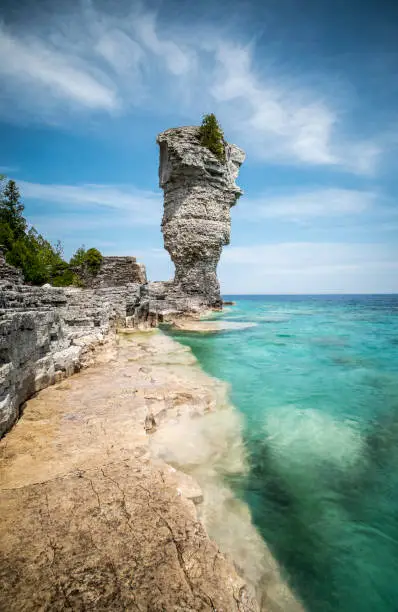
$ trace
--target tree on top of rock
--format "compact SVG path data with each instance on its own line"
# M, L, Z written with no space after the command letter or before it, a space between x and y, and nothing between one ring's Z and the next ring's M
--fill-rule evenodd
M214 113L209 113L211 114L204 115L202 123L200 127L200 141L201 145L209 149L221 162L225 162L225 149L223 132Z

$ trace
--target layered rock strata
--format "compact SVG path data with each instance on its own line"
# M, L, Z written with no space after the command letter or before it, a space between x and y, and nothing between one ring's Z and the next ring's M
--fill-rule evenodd
M220 289L217 277L217 267L223 246L230 243L230 208L234 206L242 191L235 183L241 165L245 158L244 151L235 145L225 143L226 162L220 162L214 154L200 144L198 127L189 126L169 129L158 135L157 141L160 147L159 181L164 193L164 211L162 226L165 247L169 253L175 266L175 284L179 286L182 294L199 298L209 307L221 307Z
M105 256L102 260L99 270L93 274L87 268L81 271L83 278L85 288L92 288L115 287L124 286L130 283L146 284L147 280L146 271L144 264L138 263L135 257L129 256Z
M93 363L99 351L111 348L117 327L137 324L137 309L140 302L141 285L137 284L94 290L32 287L2 279L0 283L0 436L9 430L19 417L21 407L26 400L39 390L51 385ZM142 325L153 325L157 322L147 311L140 314Z
M0 282L6 282L14 284L23 284L23 277L21 272L16 268L7 264L2 250L0 247Z

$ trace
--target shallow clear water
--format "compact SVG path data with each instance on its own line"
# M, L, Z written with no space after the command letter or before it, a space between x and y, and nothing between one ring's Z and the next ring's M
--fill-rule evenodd
M174 337L190 346L205 370L231 384L231 399L245 417L245 440L250 468L248 475L233 482L235 489L250 505L255 523L281 565L289 582L310 612L390 612L398 609L398 296L227 296L238 303L218 316L229 321L257 323L254 327L210 334L174 333Z

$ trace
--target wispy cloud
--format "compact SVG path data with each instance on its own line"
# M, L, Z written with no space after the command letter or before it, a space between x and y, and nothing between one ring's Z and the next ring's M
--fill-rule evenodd
M216 46L216 56L218 61L215 83L212 90L213 98L227 106L231 124L239 136L248 138L260 159L271 161L283 160L297 163L336 166L360 174L372 174L375 169L381 150L376 142L361 141L357 142L345 137L338 108L333 106L333 99L325 99L322 89L316 90L300 86L297 82L296 75L279 72L273 62L262 62L266 65L261 71L255 68L255 51L252 46L243 46L227 41L221 41Z
M0 64L0 77L3 81L3 100L0 110L3 114L34 116L44 121L63 120L65 108L106 113L129 113L131 108L139 106L156 113L178 112L196 122L205 109L215 110L221 119L227 135L237 139L253 157L263 161L337 167L354 173L371 174L374 170L381 152L377 141L364 141L346 136L337 103L320 88L298 86L297 73L278 70L278 59L263 51L260 63L256 46L241 43L242 36L191 24L176 29L175 24L160 28L155 15L133 4L123 17L110 16L89 4L64 20L62 14L55 17L45 32L32 28L15 30L2 26L0 30L0 54L9 60Z
M0 30L0 55L8 60L0 63L0 73L9 87L13 88L21 85L31 90L30 102L34 104L34 97L36 92L42 101L41 89L47 91L55 98L70 101L91 109L100 108L110 111L118 107L118 99L116 91L112 86L102 83L98 71L95 76L89 72L93 69L81 58L72 54L58 51L56 45L46 44L35 37L19 37L8 32L3 25Z
M56 204L69 206L69 212L78 215L75 222L80 226L86 222L92 228L104 223L104 214L100 220L95 218L95 210L109 213L111 224L128 222L136 224L158 224L161 217L162 203L161 195L157 193L138 189L132 186L94 185L90 184L86 185L39 184L21 180L17 182L24 200L33 200L48 202L55 205L51 212L53 217L57 211ZM89 211L90 215L86 220L82 214L84 210Z
M216 48L216 56L218 61L216 85L212 87L212 94L217 101L231 105L237 102L233 108L234 115L242 115L242 104L245 111L244 115L236 124L237 130L250 135L260 150L261 157L266 158L286 155L306 163L327 164L334 164L339 162L330 145L331 134L337 120L332 110L313 92L307 92L291 85L285 77L279 79L276 75L264 73L260 76L253 67L253 47L245 47L230 43L220 42Z
M164 61L169 71L176 76L184 75L190 70L195 57L195 52L192 47L185 45L180 40L178 44L172 40L163 39L159 38L156 28L156 23L153 15L148 13L140 15L134 19L134 30L138 38L144 47Z
M222 257L221 277L225 293L236 291L235 279L239 279L239 292L271 293L342 292L354 293L359 292L369 292L369 278L372 278L372 290L378 292L398 292L398 247L393 244L372 243L310 242L287 242L274 244L260 244L251 246L231 247L225 250ZM244 274L250 266L250 274Z
M257 264L261 266L271 265L269 273L276 274L295 271L305 274L309 274L315 269L338 266L359 267L365 265L384 264L398 268L398 246L376 243L363 243L293 242L288 243L266 244L228 248L223 255L223 262L230 264Z
M369 191L354 190L333 188L319 188L305 191L301 190L286 194L266 193L254 199L246 200L245 205L239 208L237 215L257 223L259 218L281 219L291 222L299 222L306 219L357 215L371 210L377 197L376 193Z
M13 166L5 166L7 165L1 166L0 164L0 174L4 174L6 175L10 173L13 173L18 171L18 168Z

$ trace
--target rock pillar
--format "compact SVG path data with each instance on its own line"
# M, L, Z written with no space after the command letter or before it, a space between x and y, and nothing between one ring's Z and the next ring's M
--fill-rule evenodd
M164 211L162 226L165 247L175 265L175 281L187 295L202 296L207 306L216 307L221 305L220 290L217 274L217 267L223 246L230 243L230 209L243 192L235 183L241 165L245 158L245 153L239 147L225 143L226 160L223 164L206 148L200 145L198 127L190 126L170 129L158 135L157 141L160 147L159 181L164 193Z

